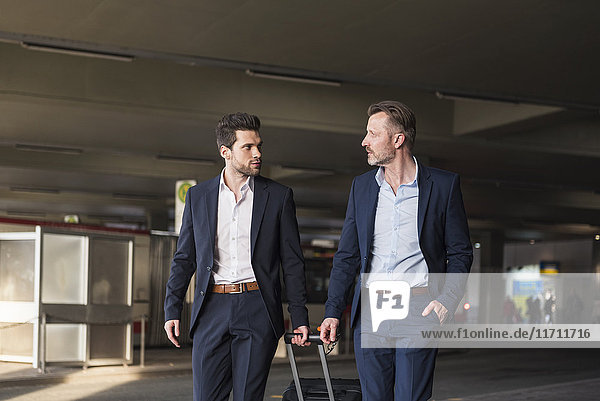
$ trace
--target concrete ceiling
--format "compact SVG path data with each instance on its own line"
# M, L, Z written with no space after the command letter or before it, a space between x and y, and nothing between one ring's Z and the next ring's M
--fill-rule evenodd
M85 223L163 228L172 204L176 178L208 179L222 168L213 140L213 127L223 113L242 110L261 116L265 143L265 174L294 187L302 223L306 232L321 224L314 217L334 219L314 230L324 234L338 230L352 177L368 169L360 143L364 130L367 106L374 101L391 98L406 102L417 112L418 124L416 155L427 164L461 173L467 210L473 232L498 231L510 239L538 239L576 235L594 235L600 231L600 38L600 7L596 2L532 1L393 1L349 2L186 1L0 1L0 215L58 220L65 214L77 213ZM337 86L267 79L249 75L248 71L335 82ZM63 54L66 50L125 57L128 61ZM176 162L171 156L188 158Z

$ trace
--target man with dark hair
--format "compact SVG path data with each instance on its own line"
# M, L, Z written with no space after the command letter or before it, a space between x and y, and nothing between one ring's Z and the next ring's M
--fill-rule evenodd
M257 116L238 112L239 113L230 114L225 116L218 122L215 131L218 150L223 146L231 149L237 138L236 131L253 131L258 133L260 129L260 121Z
M409 316L411 320L426 327L434 322L443 323L449 320L460 302L467 274L446 274L442 281L436 273L468 273L472 262L472 251L458 175L422 165L412 154L416 131L416 120L413 112L404 104L393 101L385 101L369 106L367 132L362 142L369 164L378 168L355 178L350 193L346 216L337 252L334 257L325 309L325 317L321 327L321 339L327 343L335 340L341 316L346 307L346 296L358 272L409 278L410 292ZM351 326L355 328L354 335L355 356L363 393L363 401L413 401L430 399L432 393L433 375L437 350L433 348L374 348L362 347L373 334L364 322L360 307L361 283L359 279L352 303Z
M179 324L183 301L192 274L196 272L196 287L191 319L190 335L193 339L192 357L194 384L194 401L226 401L232 389L234 401L255 401L263 399L268 374L278 341L284 331L280 279L280 267L282 268L292 324L298 336L292 342L305 346L309 332L303 255L301 250L292 189L260 176L262 139L259 134L260 122L258 117L243 113L225 115L216 126L216 136L220 154L225 161L225 167L219 176L190 188L187 193L179 240L173 260L165 298L165 330L170 341L178 348Z

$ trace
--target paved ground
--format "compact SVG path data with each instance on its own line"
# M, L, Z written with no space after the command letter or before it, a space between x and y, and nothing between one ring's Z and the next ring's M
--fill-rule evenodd
M568 401L572 400L583 401L596 401L600 399L600 379L585 380L544 386L484 394L475 396L470 396L462 398L451 398L448 400L479 401L542 401L555 400Z
M434 393L434 400L494 401L505 400L523 401L582 400L600 400L600 349L586 349L527 350L515 349L495 350L475 349L465 352L447 351L441 353L437 363ZM85 371L79 368L51 366L47 375L41 375L25 364L0 363L0 400L28 401L47 400L85 400L93 401L116 400L190 400L192 389L189 349L155 349L147 351L147 367L102 367L90 368ZM283 390L292 379L286 359L274 362L269 379L265 400L280 399ZM330 361L330 369L333 377L356 377L354 360L332 357ZM319 361L303 359L299 364L301 375L317 377L320 369Z

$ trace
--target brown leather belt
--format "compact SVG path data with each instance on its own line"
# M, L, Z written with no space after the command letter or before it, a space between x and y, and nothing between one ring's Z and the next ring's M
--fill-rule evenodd
M256 281L252 282L235 284L216 284L209 288L211 292L225 294L238 294L247 291L254 291L259 289L258 283Z
M411 295L418 295L427 294L428 292L428 287L412 287L411 290Z

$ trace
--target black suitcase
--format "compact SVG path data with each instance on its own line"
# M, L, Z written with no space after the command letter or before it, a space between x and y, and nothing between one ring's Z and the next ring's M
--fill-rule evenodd
M284 337L290 362L293 378L293 380L283 394L283 401L360 401L362 398L359 379L331 379L330 376L323 344L318 335L309 335L309 342L317 344L323 370L324 378L301 378L299 377L291 340L294 335L291 333L286 333Z

